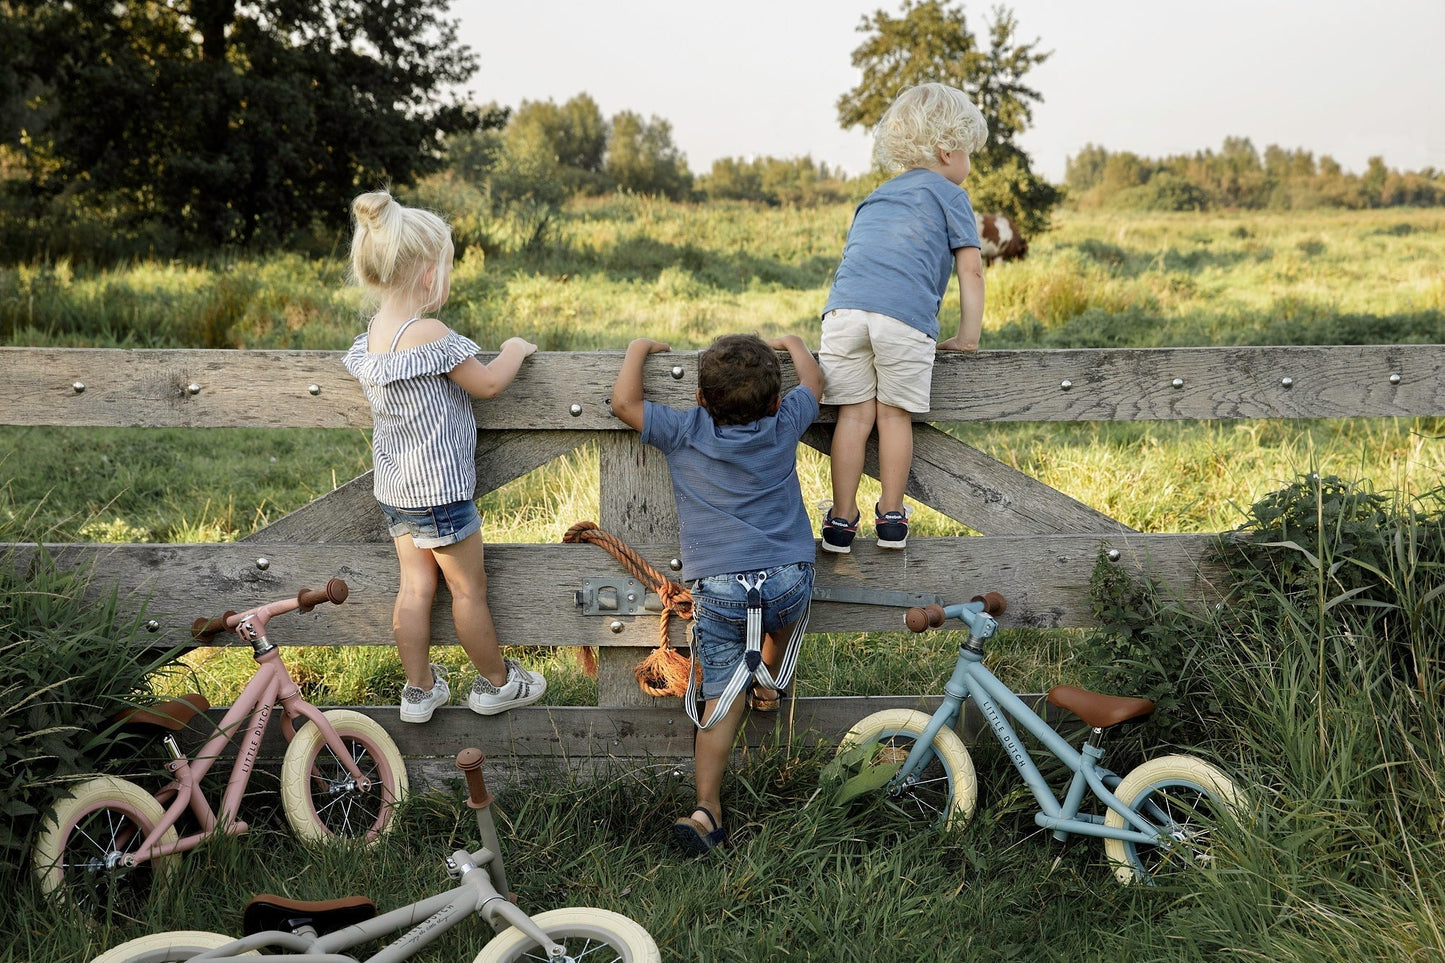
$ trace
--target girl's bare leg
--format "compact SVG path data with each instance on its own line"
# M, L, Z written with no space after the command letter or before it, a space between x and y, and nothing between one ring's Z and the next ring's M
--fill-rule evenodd
M393 634L408 684L429 691L434 684L429 657L431 612L438 582L438 569L431 550L416 547L409 534L396 537L394 541L400 565L400 585L393 612Z
M506 668L499 647L498 639L486 597L487 581L484 565L484 546L480 533L475 533L458 543L432 549L452 597L452 612L459 643L479 673L499 687L507 682Z

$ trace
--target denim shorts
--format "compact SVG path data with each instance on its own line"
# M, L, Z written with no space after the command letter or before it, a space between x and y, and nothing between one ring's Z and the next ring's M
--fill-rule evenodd
M705 700L721 696L738 663L743 661L746 645L747 591L733 573L699 579L691 587L693 601L692 640L695 655L703 670L702 694ZM763 600L763 632L773 633L797 621L807 608L811 598L814 576L814 563L796 563L766 570L766 578L760 589Z
M475 504L470 499L432 508L400 508L378 503L387 519L389 534L394 538L409 534L417 548L436 548L458 543L481 529L481 520Z

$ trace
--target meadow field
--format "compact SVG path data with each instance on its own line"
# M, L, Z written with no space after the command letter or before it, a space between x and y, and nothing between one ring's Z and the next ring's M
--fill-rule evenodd
M564 776L502 790L503 825L526 834L507 849L519 898L531 907L595 904L634 916L656 936L667 960L1278 960L1445 959L1445 726L1440 563L1413 547L1438 541L1445 418L942 426L974 446L1143 532L1214 532L1258 522L1250 506L1311 473L1344 478L1392 507L1391 552L1364 560L1332 546L1324 519L1356 520L1338 505L1294 506L1321 519L1302 594L1264 581L1238 622L1157 610L1159 662L1209 697L1180 746L1221 758L1250 790L1251 810L1223 837L1220 864L1181 890L1118 887L1096 843L1056 847L1035 825L1006 757L979 746L980 809L959 832L911 832L881 807L842 812L819 805L814 791L826 748L786 743L748 754L728 783L734 844L725 859L682 860L663 846L665 825L691 802L690 776L667 765L640 768L597 786ZM1124 215L1063 211L1024 261L990 268L982 348L1445 342L1445 209L1345 213ZM517 333L552 351L618 350L640 334L696 349L721 332L797 333L816 348L819 315L851 212L847 205L806 209L685 205L628 197L576 202L540 224L486 222L447 184L431 183L417 199L456 214L460 258L444 319L488 349ZM0 426L0 531L4 541L216 541L240 538L370 467L366 435L356 431L70 429ZM344 242L329 249L199 264L132 263L99 270L53 262L0 269L0 330L9 345L343 349L364 325L363 305L345 281ZM27 889L5 927L11 960L82 960L123 939L161 929L235 930L245 896L262 889L307 899L337 896L339 878L388 907L438 884L416 862L470 840L470 818L457 794L420 797L404 813L405 830L372 852L309 851L292 842L278 814L248 835L185 856L173 891L147 917L79 931ZM555 542L574 521L597 517L597 457L583 449L481 498L488 542ZM926 651L898 636L820 637L799 668L798 694L936 691L952 652ZM390 652L305 654L306 670L337 703L389 703L399 679ZM1079 656L1107 652L1094 633L1015 634L1001 646L1019 690L1080 671ZM1370 569L1411 615L1407 630L1353 619L1339 575ZM528 653L558 684L547 701L585 705L594 694L566 657ZM206 656L187 669L221 703L235 677L223 659ZM827 462L807 449L799 457L807 502L827 492ZM453 933L427 959L471 959L483 943L481 932ZM958 522L922 509L914 528L921 535L964 534ZM1414 672L1399 673L1402 644Z

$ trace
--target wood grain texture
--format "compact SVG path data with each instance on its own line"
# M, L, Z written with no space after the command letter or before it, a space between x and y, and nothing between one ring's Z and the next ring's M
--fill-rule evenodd
M1445 414L1445 345L1363 345L980 351L973 355L939 354L933 378L932 410L918 421L1092 421L1409 416ZM23 425L96 425L151 427L370 427L369 411L359 387L341 364L341 352L245 350L0 348L0 423ZM479 426L485 430L626 430L607 407L622 351L534 353L503 396L475 404ZM680 408L693 405L696 386L696 351L650 355L645 364L645 396ZM833 409L825 407L819 421L833 421ZM794 382L790 365L784 364L786 385Z
M63 567L91 573L94 593L117 591L124 612L144 612L160 624L148 643L167 645L188 641L191 621L293 595L301 588L320 588L331 576L344 579L352 591L346 603L280 617L270 625L273 642L312 645L391 645L391 611L398 580L393 548L387 543L286 543L44 545L43 549ZM1209 600L1220 594L1222 574L1209 560L1219 542L1217 536L1160 534L1066 535L911 538L905 551L883 551L860 539L850 555L817 554L818 586L936 594L948 601L963 601L988 591L1000 591L1009 602L1004 627L1074 627L1094 624L1087 601L1087 583L1100 551L1119 550L1119 564L1161 578L1182 600ZM554 646L591 645L629 649L619 656L632 691L631 669L642 650L657 644L656 614L584 616L575 601L585 577L626 577L626 572L606 550L591 544L522 545L488 545L489 602L503 643ZM814 632L900 631L903 627L902 607L821 601L814 606L809 627ZM663 573L678 550L675 543L631 543L640 556ZM432 630L437 644L455 643L448 597L443 589L437 601ZM31 544L0 543L0 550L23 569L42 549Z

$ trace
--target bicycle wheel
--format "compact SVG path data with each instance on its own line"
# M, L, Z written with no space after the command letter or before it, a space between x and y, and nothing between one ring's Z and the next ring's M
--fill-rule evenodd
M921 767L904 783L889 790L889 796L908 816L951 828L962 827L971 817L977 801L977 780L970 754L953 728L945 727L933 739L931 751ZM859 746L877 742L870 756L861 762L860 775L875 766L897 766L905 761L918 738L926 729L932 717L920 711L904 709L879 711L866 717L853 726L840 742L839 755Z
M233 937L211 932L199 931L174 931L140 937L117 946L95 958L91 963L182 963L198 953L223 946L233 941ZM250 957L260 955L255 950L237 955Z
M371 785L369 791L362 791L314 724L302 727L286 750L281 775L282 802L290 827L302 841L319 841L335 837L373 840L393 827L395 806L409 789L403 758L392 739L378 722L353 710L331 710L324 714Z
M660 952L653 939L643 927L628 917L606 910L588 907L570 907L545 912L533 917L534 922L555 941L565 947L567 959L586 960L590 963L660 963ZM530 938L513 926L495 936L474 959L473 963L514 963L518 961L549 961L547 953Z
M72 796L60 801L35 845L32 863L45 893L97 918L109 913L136 919L150 898L155 883L175 867L176 854L154 859L128 869L120 864L121 857L134 852L164 816L164 809L154 797L136 784L111 776L100 776L78 784ZM176 843L178 835L172 826L158 840L163 845Z
M1212 859L1211 834L1225 808L1239 808L1244 798L1227 775L1206 761L1189 755L1170 755L1147 761L1130 772L1113 792L1123 803L1154 825L1165 843L1153 845L1106 838L1105 848L1117 880L1126 884L1136 880L1155 883L1173 874L1208 865ZM1112 828L1122 828L1127 824L1121 814L1110 809L1104 823Z

